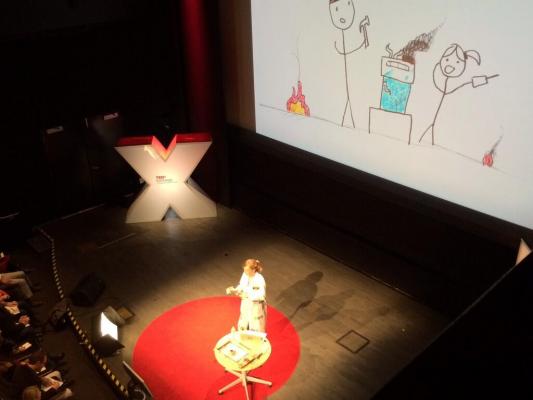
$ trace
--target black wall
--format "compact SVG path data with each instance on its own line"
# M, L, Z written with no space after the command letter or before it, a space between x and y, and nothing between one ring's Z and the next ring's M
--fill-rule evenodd
M425 399L488 398L529 399L533 397L533 387L530 382L533 371L533 315L530 310L533 299L533 254L531 254L504 277L473 304L458 318L424 351L382 389L374 398L378 400L393 399Z
M0 2L0 38L9 38L41 32L76 27L98 23L128 19L138 17L147 9L148 0L93 0L89 1L77 0L50 0L43 2L31 0L20 0L15 2L11 1Z
M96 2L90 7L91 2L79 2L82 12L72 13L66 8L52 6L59 3L67 5L68 1L56 2L40 6L34 1L25 15L32 25L18 27L19 35L1 37L2 60L0 72L6 81L5 94L9 96L11 108L30 107L34 111L40 125L47 127L69 119L118 110L169 113L183 108L181 65L179 57L179 46L173 34L174 17L167 0L146 5L140 11L132 5L124 9L122 14L116 15L118 1ZM46 26L34 32L30 30L39 28L39 21Z
M231 187L234 205L259 218L263 219L306 243L347 264L409 294L450 315L455 315L479 295L513 263L520 236L528 237L529 231L379 178L239 128L230 128Z
M2 90L3 105L0 120L0 143L2 150L0 161L0 176L5 184L0 201L0 217L18 211L17 221L26 227L106 201L104 194L108 188L120 189L123 193L136 189L129 176L124 177L124 164L112 148L112 140L124 135L157 135L165 145L174 131L187 131L179 36L175 35L177 19L169 0L155 2L140 0L81 1L73 0L42 2L23 0L19 2L3 2L0 6L0 39ZM120 125L101 134L97 133L91 123L106 114L120 112ZM131 184L113 185L110 178L125 178ZM64 131L46 135L46 129L62 125Z

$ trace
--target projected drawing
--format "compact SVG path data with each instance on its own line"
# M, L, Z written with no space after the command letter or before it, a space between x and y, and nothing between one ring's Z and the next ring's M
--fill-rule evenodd
M345 33L353 24L355 17L355 9L354 0L329 0L329 7L331 19L334 26L342 32L342 50L339 50L336 40L334 43L335 50L344 57L344 66L346 89L346 100L341 125L343 127L348 109L352 127L355 128L355 122L350 98L347 68L347 55L356 52L364 46L366 49L369 45L367 28L370 24L370 21L367 15L360 23L358 28L363 34L363 41L359 46L352 50L346 52L346 46Z
M533 229L533 158L530 153L533 146L533 90L530 77L533 57L531 49L533 1L511 0L504 3L495 1L471 2L444 0L377 1L345 0L249 0L251 11L251 46L232 36L230 47L244 45L253 51L253 89L243 93L253 107L244 114L236 106L232 118L252 128L260 135L386 180L528 229ZM242 57L237 57L234 73L249 66ZM248 13L239 13L242 23L248 24ZM295 316L310 311L307 306L299 309Z
M493 166L496 153L496 149L502 139L502 137L501 136L488 152L486 152L482 160L482 164L485 166L491 167Z
M440 60L435 66L433 73L433 81L435 86L442 94L435 114L432 123L428 126L419 139L419 143L428 132L431 132L432 145L434 145L434 137L435 125L445 97L453 93L471 83L473 88L488 84L489 80L500 75L497 74L490 76L475 76L469 81L463 83L452 89L449 88L450 79L454 80L462 76L466 69L466 64L469 59L474 60L479 66L481 62L481 55L475 50L464 51L458 44L452 44L444 52Z
M298 70L297 93L293 85L292 89L292 93L291 97L287 100L286 105L286 110L289 112L301 115L310 116L310 111L309 107L306 103L305 95L303 93L302 85L300 75L301 77L301 69L299 56L297 53L295 56L298 62Z
M394 53L390 46L385 46L389 57L382 57L382 63L381 74L383 78L380 108L369 107L369 133L375 132L397 137L401 140L407 139L409 145L411 141L412 121L412 114L406 114L407 103L415 77L415 52L428 51L438 28L430 32L419 35L398 52Z
M308 105L306 104L305 95L303 95L302 84L300 80L298 80L297 85L298 89L296 93L294 86L292 88L292 95L287 101L286 105L287 111L293 113L308 116L310 116L310 110Z

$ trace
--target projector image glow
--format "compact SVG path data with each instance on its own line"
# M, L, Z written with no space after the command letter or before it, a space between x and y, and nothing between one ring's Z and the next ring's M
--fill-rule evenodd
M118 328L120 324L113 321L112 315L106 315L106 309L104 311L96 315L93 319L93 346L100 356L107 357L115 354L124 347L118 340Z
M101 336L109 335L115 339L116 340L118 340L118 326L116 325L108 319L104 312L102 312L100 316L100 332Z

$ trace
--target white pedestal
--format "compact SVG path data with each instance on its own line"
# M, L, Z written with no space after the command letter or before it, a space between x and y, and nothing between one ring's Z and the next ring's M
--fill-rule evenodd
M377 133L398 140L407 142L409 144L411 143L412 117L410 114L405 114L392 112L377 108L372 108L371 106L369 114L369 133Z
M126 222L131 223L141 222L160 221L166 213L169 207L173 209L179 217L183 219L207 217L213 217L217 216L216 204L206 196L197 184L191 180L190 176L211 145L210 136L205 134L189 134L185 135L175 135L168 148L164 148L156 138L152 136L137 138L123 138L115 148L146 182L145 186L128 210Z

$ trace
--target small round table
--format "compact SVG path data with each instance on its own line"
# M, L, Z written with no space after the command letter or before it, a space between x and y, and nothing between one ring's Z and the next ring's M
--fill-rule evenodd
M249 400L247 385L248 382L257 383L272 386L272 382L248 375L249 372L263 365L269 358L272 350L269 340L265 337L256 336L249 332L237 332L230 333L219 339L214 349L215 358L224 368L224 369L237 377L237 379L220 389L217 393L221 394L230 388L240 383L243 385L246 395L246 399ZM260 354L245 365L240 364L224 354L224 347L231 342L248 350L253 354Z

